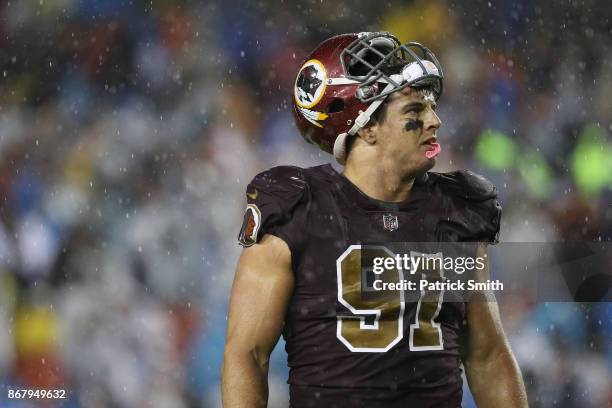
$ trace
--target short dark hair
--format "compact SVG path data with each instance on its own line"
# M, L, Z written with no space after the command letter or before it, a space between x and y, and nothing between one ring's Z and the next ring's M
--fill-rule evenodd
M368 123L368 125L373 124L382 123L385 121L387 112L388 102L389 98L386 98L378 108L372 115L370 119L370 123Z

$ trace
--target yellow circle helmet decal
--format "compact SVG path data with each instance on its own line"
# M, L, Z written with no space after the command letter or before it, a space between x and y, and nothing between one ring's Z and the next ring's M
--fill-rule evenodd
M326 70L321 62L315 59L311 59L304 64L298 74L294 86L294 97L297 105L303 108L310 108L316 105L322 98L325 92L327 76Z

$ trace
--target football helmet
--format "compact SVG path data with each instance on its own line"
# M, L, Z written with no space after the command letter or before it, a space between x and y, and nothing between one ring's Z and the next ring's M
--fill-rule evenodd
M416 42L402 43L394 36L385 32L362 32L335 36L323 42L310 54L302 65L295 80L292 104L294 118L299 131L306 140L333 155L339 163L344 164L346 156L346 140L348 135L353 135L368 123L372 115L389 94L408 87L431 87L436 101L443 91L443 71L435 55L426 47Z

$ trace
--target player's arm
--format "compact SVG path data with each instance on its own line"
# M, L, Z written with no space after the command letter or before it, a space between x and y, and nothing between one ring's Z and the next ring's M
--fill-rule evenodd
M272 235L265 235L259 243L245 249L240 257L234 279L229 307L228 326L222 373L222 400L224 408L251 407L267 407L268 391L268 368L270 355L280 336L288 303L293 290L294 280L291 268L291 253L285 241Z
M497 303L492 299L487 299L485 293L474 293L467 305L467 322L468 326L466 354L464 362L468 383L477 405L480 408L492 407L497 408L519 408L528 406L524 384L520 371L502 327ZM478 279L485 280L488 275L488 265ZM479 256L484 256L485 249L481 248Z

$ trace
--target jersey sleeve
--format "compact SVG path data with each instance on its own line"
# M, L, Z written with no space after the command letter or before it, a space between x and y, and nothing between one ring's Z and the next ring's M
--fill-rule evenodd
M482 242L493 244L498 243L502 208L499 202L496 187L488 180L482 176L469 171L456 171L449 173L442 174L441 181L444 189L452 198L454 210L453 217L461 227L460 235L463 240Z
M244 248L258 243L265 234L271 234L279 237L285 241L293 251L301 227L293 219L296 208L303 202L307 192L307 184L304 178L303 169L289 166L281 166L270 169L255 176L246 188L247 205L244 216L242 226L238 235L238 241Z

